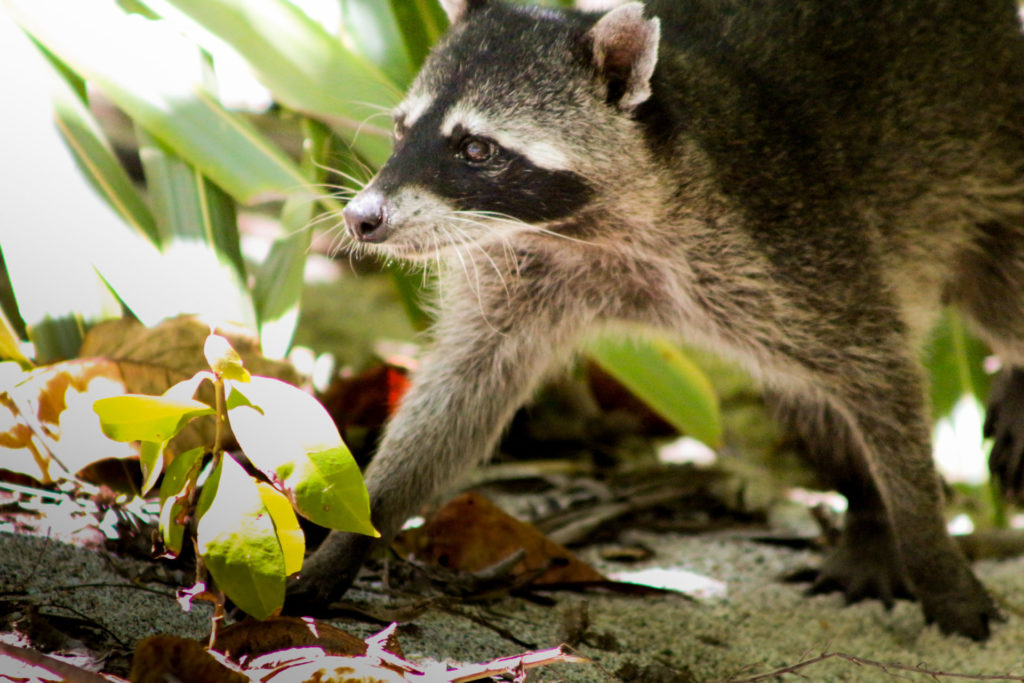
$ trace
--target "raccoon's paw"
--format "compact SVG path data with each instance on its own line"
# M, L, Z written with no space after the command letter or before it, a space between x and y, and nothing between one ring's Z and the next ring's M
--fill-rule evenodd
M966 566L963 571L957 578L951 592L940 595L921 595L921 602L927 623L936 623L944 633L962 635L977 641L983 641L989 637L992 623L1006 620L999 611L996 605L980 582Z
M989 459L989 468L1007 500L1024 501L1024 370L1016 367L1000 372L993 382L988 401L984 432L985 437L994 439Z
M876 561L865 557L846 548L837 548L827 556L820 567L801 569L784 577L785 582L812 583L805 591L806 596L837 592L842 593L847 604L873 599L880 600L887 609L892 607L896 599L915 599L896 561Z
M896 546L886 522L872 520L860 520L848 514L845 528L836 546L829 551L819 568L805 568L783 577L788 582L811 583L805 594L812 595L841 591L848 605L870 599L878 599L888 608L892 607L896 599L914 599L899 561Z
M320 615L327 612L331 602L341 598L354 581L364 561L373 547L375 539L364 535L332 531L313 554L306 558L298 578L289 582L287 589L285 613L304 616Z

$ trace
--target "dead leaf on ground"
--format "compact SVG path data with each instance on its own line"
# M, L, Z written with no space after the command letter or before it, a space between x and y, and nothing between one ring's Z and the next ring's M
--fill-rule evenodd
M120 459L138 456L137 444L113 442L101 433L99 420L92 407L96 399L128 393L161 394L170 386L208 367L202 350L210 327L194 317L181 316L149 328L127 318L98 324L87 333L81 350L82 358L23 372L15 363L0 363L0 469L18 473L45 485L77 474L92 463L107 458ZM217 331L228 338L252 373L294 382L297 374L289 364L264 358L254 337L238 329ZM194 421L171 443L171 454L213 442L214 428L212 419ZM212 401L212 391L206 400Z
M355 426L361 427L380 428L397 406L409 385L408 370L402 367L385 363L371 368L353 377L336 377L320 399L340 429Z
M93 403L98 399L125 393L125 386L118 364L102 359L84 359L63 362L21 373L0 395L0 468L26 475L43 484L69 477L90 463L106 457L123 458L137 455L137 449L131 444L113 442L102 434L98 417L92 409Z
M396 543L402 552L423 563L435 564L456 571L477 572L496 565L519 551L523 551L523 558L511 569L511 576L518 577L542 571L532 584L583 583L607 579L564 547L550 540L531 525L513 518L481 495L468 492L454 499L441 508L421 527L403 532Z
M196 641L174 636L158 635L141 640L137 645L129 679L134 683L162 683L175 680L184 681L202 681L206 683L248 683L250 679L229 662L225 662L211 655L202 644Z
M284 647L237 663L218 651L210 652L199 642L171 636L155 636L141 641L137 646L131 674L133 683L156 683L168 680L199 681L206 683L240 683L247 681L291 683L331 681L337 683L465 683L559 662L590 662L586 658L575 655L560 647L502 658L481 664L471 664L450 668L438 664L427 670L402 658L394 636L395 624L363 641L349 634L312 619L276 618L262 622L243 622L230 638L241 641L250 640L249 646L241 642L234 647L258 646L256 650L273 642ZM340 643L340 649L361 648L362 652L350 654L333 654ZM259 633L268 629L272 634Z
M123 679L108 675L101 675L85 670L36 651L0 643L0 673L4 674L4 681L18 681L80 683L128 683Z
M204 353L204 346L211 329L208 324L193 316L177 316L150 328L130 319L113 320L98 324L90 330L82 344L81 355L102 357L116 363L122 374L127 392L154 395L161 394L174 384L209 368ZM298 375L290 363L264 358L257 337L245 328L220 326L212 331L226 338L242 359L244 366L251 374L272 377L294 384L298 382ZM170 453L181 453L194 447L211 445L215 431L215 419L210 416L195 420L170 442ZM204 383L196 397L213 405L213 388Z
M361 639L326 623L307 618L277 616L263 620L247 619L222 629L217 635L213 648L238 661L293 647L314 646L322 648L326 653L344 655L364 655L368 645Z
M102 357L115 361L121 366L128 391L134 393L159 394L175 383L200 371L208 369L203 350L205 341L211 330L208 324L193 316L177 316L148 328L130 318L103 322L90 329L83 342L80 357ZM274 377L294 384L298 377L291 365L285 362L265 358L261 352L258 340L253 333L241 327L228 328L221 326L213 331L225 337L242 358L245 368L253 374Z

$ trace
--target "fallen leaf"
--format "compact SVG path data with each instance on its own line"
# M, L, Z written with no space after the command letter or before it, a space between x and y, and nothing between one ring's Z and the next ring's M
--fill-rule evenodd
M91 463L104 458L124 458L136 455L139 449L131 444L113 442L102 434L99 419L91 408L96 400L124 393L125 387L118 364L102 359L82 359L63 362L24 372L16 383L0 393L0 468L25 474L44 484L72 475Z
M3 674L2 681L29 681L43 683L53 682L72 683L112 683L124 680L110 675L102 676L32 650L17 647L0 642L0 674Z
M210 325L195 317L185 315L168 319L153 327L146 327L131 318L103 322L91 328L83 342L80 355L101 357L115 362L122 373L127 393L160 395L173 385L209 368L205 353L206 341L211 332ZM246 370L253 374L278 378L293 384L298 381L297 373L289 363L265 358L262 354L257 337L243 327L222 327L213 330L226 339L237 353ZM212 417L196 419L170 442L170 453L180 453L199 446L209 446L214 439L215 423ZM197 399L213 405L213 390L205 383L198 392Z
M130 393L161 394L173 384L200 371L209 369L204 353L204 345L211 330L208 324L193 316L178 316L148 328L131 319L112 320L94 326L85 337L80 353L82 357L94 356L112 359L122 366L126 384ZM258 340L254 334L242 327L228 328L216 328L216 333L226 338L241 358L245 368L253 374L278 378L293 383L297 381L297 374L290 364L266 358L262 355Z
M353 426L376 428L381 427L397 406L409 385L408 372L405 368L393 365L381 364L353 377L337 377L321 398L321 401L340 429Z
M371 658L344 656L321 656L280 668L259 679L264 683L294 683L298 682L321 683L407 683L410 679L381 665L378 659Z
M180 316L148 329L131 319L108 321L94 326L86 336L81 351L82 358L26 371L13 362L0 363L0 469L25 475L44 485L77 474L90 464L103 459L138 457L138 444L114 442L103 435L92 405L96 400L128 393L159 395L173 385L207 368L203 345L210 332L209 326L193 317ZM298 376L289 364L264 358L255 337L241 329L219 330L239 353L246 368L256 374L275 377L294 382ZM214 437L213 418L201 418L190 425L170 443L169 451L172 455L199 446L210 446ZM203 399L212 404L212 391Z
M164 683L168 681L201 681L205 683L248 683L251 679L239 671L233 670L210 654L202 644L196 641L173 636L159 635L143 639L137 643L129 679L134 683Z
M575 583L607 580L603 576L564 547L550 540L530 524L517 520L477 493L467 493L457 497L442 507L421 527L403 532L396 542L401 551L424 563L436 564L455 571L477 572L495 565L522 549L524 556L512 569L512 576L520 576L547 568L533 583L540 584Z
M213 645L213 649L223 653L235 660L250 659L272 652L296 647L317 646L328 654L343 655L364 655L368 646L363 640L329 624L309 618L274 616L261 621L249 618L220 630Z

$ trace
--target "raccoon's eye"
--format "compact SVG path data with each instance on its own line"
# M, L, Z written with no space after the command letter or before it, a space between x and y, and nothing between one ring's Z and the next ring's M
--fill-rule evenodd
M480 163L488 161L494 156L497 151L497 146L492 142L484 138L473 136L468 136L459 143L458 154L460 158L471 163Z

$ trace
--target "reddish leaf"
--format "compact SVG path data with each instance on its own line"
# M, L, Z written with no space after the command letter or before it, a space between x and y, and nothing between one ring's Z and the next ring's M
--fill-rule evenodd
M159 635L147 638L139 642L136 646L130 678L135 683L163 683L167 681L202 681L206 683L249 683L250 679L238 671L230 669L208 653L203 645L197 641L171 636Z
M403 368L391 365L378 365L354 377L336 378L322 398L322 402L340 429L351 426L370 427L380 427L396 408L409 385L407 371Z
M523 548L525 556L514 568L512 573L517 576L547 567L556 559L556 566L552 566L536 580L536 584L571 583L607 580L602 575L565 548L549 539L531 525L514 519L478 493L468 493L455 498L440 509L422 527L404 532L397 543L419 561L436 564L458 571L475 572L493 566Z
M361 639L326 623L307 618L276 616L263 620L247 619L222 629L218 633L212 649L222 652L237 661L250 660L261 655L289 648L312 646L321 647L326 654L346 655L364 655L368 645Z

